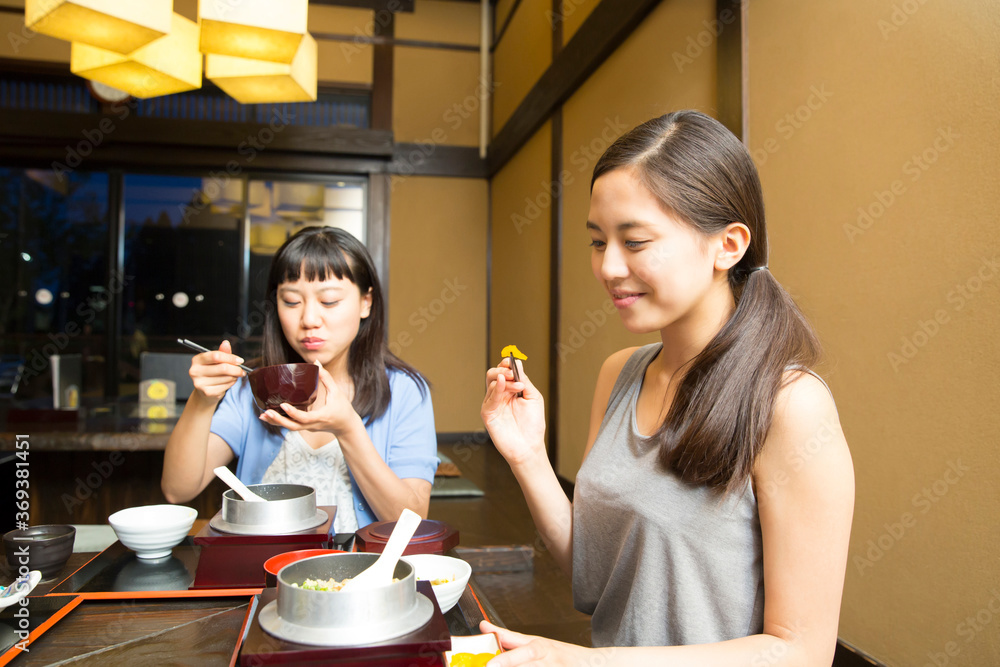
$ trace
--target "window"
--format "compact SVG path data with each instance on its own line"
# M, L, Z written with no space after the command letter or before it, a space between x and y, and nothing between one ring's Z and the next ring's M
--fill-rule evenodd
M120 277L110 273L108 265L108 175L101 173L75 172L60 175L49 170L0 168L0 285L0 345L5 381L0 390L9 393L17 379L19 399L51 397L53 391L48 359L53 355L81 355L82 377L81 394L101 396L104 391L104 370L109 302L122 287Z
M226 333L236 331L239 311L239 286L243 252L240 235L241 215L238 211L205 201L201 178L127 174L124 178L124 271L126 279L122 302L121 346L119 352L120 395L134 395L139 381L142 352L181 352L176 338L204 339L206 347L215 347Z
M305 226L330 225L345 228L365 242L368 238L367 179L355 176L268 179L236 177L227 181L197 176L73 172L62 177L51 171L0 167L0 280L7 289L0 290L0 393L10 393L15 380L22 380L16 396L52 405L51 355L78 355L82 365L81 399L99 402L106 396L133 396L137 393L142 352L186 353L175 340L186 337L213 349L226 337L246 359L258 354L267 274L273 253L287 237ZM60 362L59 376L76 367L76 356Z

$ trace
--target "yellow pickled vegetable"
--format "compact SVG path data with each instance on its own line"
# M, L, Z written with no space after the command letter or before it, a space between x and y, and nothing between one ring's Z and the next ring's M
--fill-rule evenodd
M513 355L517 359L524 361L528 358L518 349L516 345L508 345L502 349L501 353L501 357L507 357Z
M483 667L487 664L489 660L500 654L499 653L480 653L476 654L468 653L457 653L452 655L450 663L451 667Z

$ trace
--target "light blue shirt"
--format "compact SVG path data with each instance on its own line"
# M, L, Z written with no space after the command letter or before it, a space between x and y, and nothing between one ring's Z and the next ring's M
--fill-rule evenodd
M439 462L433 412L429 389L422 395L417 382L401 371L387 369L391 394L391 399L387 409L380 417L366 424L366 430L377 452L399 478L419 478L432 483ZM281 449L287 430L282 428L279 434L268 433L254 405L248 382L243 378L227 392L214 414L210 430L222 438L230 447L238 459L236 475L246 484L260 484L264 474ZM377 519L351 473L354 507L359 528Z

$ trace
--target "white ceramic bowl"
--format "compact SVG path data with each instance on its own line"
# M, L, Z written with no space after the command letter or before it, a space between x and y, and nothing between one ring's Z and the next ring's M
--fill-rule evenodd
M405 555L403 559L408 561L414 566L418 580L430 580L441 611L445 613L457 604L468 582L472 572L471 566L465 561L460 559L446 556L430 554ZM447 579L445 583L433 584L434 580Z
M190 530L197 516L197 510L185 506L163 504L133 507L121 510L109 516L108 521L123 545L136 552L137 557L145 559L155 559L170 555L172 548L181 542Z

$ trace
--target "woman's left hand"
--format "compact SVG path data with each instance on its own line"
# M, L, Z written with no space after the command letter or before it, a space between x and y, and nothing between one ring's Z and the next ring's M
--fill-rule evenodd
M551 667L588 665L590 660L597 657L597 650L535 636L518 633L496 626L484 620L480 624L480 631L484 633L496 633L505 652L488 661L488 667L513 667L523 665L542 666Z
M319 378L322 385L321 394L308 410L300 410L286 403L280 405L289 417L283 417L274 410L268 410L260 415L262 421L291 430L324 431L329 432L338 437L351 426L353 422L359 418L348 397L338 386L328 371L317 362L319 369Z

